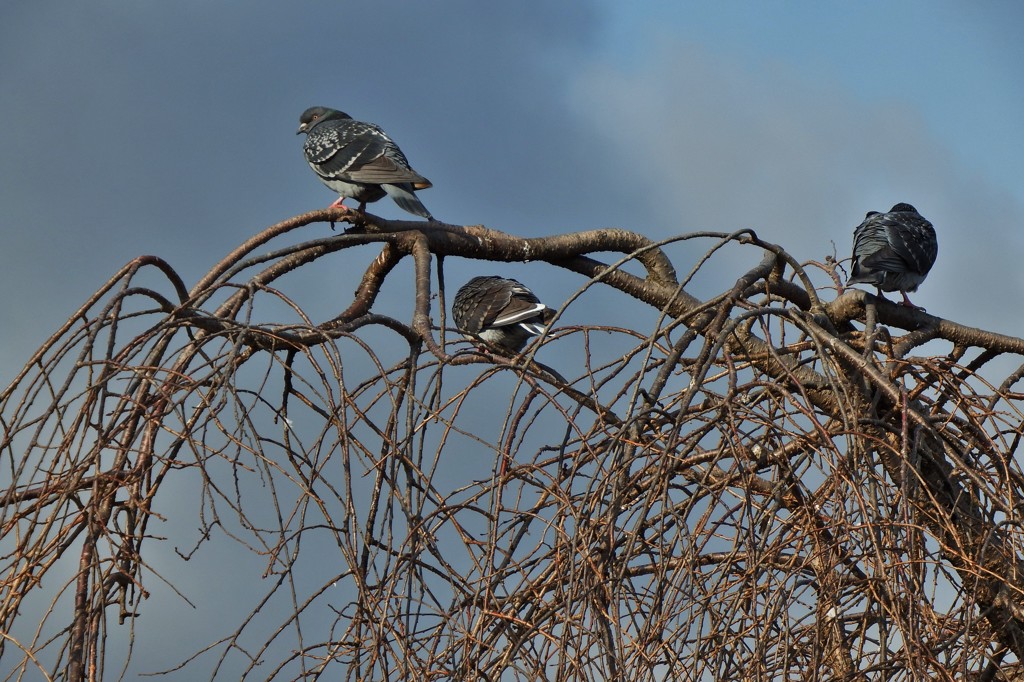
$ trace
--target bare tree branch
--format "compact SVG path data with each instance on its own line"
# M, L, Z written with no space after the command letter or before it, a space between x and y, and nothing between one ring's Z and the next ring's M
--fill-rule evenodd
M526 239L488 228L384 219L331 208L280 222L241 244L189 289L169 264L155 257L136 258L113 276L44 344L1 395L0 524L0 656L5 675L79 680L187 671L190 678L693 680L744 679L1017 679L1024 650L1024 534L1020 516L1024 477L1014 457L1023 436L1024 339L966 326L843 287L835 257L804 264L749 230L682 234L658 243L623 229L604 229ZM518 356L474 350L443 326L445 258L506 262L537 261L583 276L540 342ZM359 288L324 320L310 318L305 292L287 293L284 275L340 253L363 269ZM230 615L231 627L172 652L175 663L162 667L135 650L165 626L156 603L193 606L199 624L213 611ZM636 302L617 327L572 325L576 309L613 289ZM375 311L381 286L397 272L411 273L409 320ZM334 221L351 223L350 231L254 253L299 228ZM195 563L233 548L231 571L199 573ZM210 604L211 583L246 584L240 599ZM267 302L292 316L270 323L261 316Z

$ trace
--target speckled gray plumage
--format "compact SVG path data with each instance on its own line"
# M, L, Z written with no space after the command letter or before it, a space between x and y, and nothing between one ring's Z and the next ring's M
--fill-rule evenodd
M366 203L375 202L387 194L405 211L433 221L432 216L415 194L416 190L432 187L430 181L413 170L402 151L378 125L354 120L347 113L324 107L312 107L302 113L297 133L307 133L304 150L306 160L322 182L341 196L332 206L343 205L344 198L352 198L359 202L359 211L365 210Z
M900 291L907 305L913 305L905 293L915 291L924 280L936 259L938 247L936 233L931 223L920 215L914 207L904 202L895 205L886 213L872 211L867 214L864 221L854 230L853 257L851 276L847 283L864 283L874 285L881 291Z
M457 292L452 305L452 312L456 327L466 335L517 353L524 347L531 336L541 334L556 312L545 306L531 290L516 280L494 276L479 276L472 279Z

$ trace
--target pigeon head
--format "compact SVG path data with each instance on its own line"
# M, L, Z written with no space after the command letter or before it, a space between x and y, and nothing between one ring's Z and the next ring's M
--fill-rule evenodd
M890 208L890 213L895 212L905 212L918 213L915 207L907 203L899 203Z
M325 107L311 107L304 111L300 117L300 124L296 134L308 133L314 126L326 120L333 120L350 119L351 117L343 112Z

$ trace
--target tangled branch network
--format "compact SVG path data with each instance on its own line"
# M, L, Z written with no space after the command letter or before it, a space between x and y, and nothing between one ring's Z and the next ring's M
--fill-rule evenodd
M1011 679L1024 651L1024 546L1020 518L1024 479L1014 457L1024 431L1019 384L1024 340L963 325L843 287L842 267L833 257L805 264L751 232L686 234L656 243L628 230L610 229L526 239L478 226L388 221L341 207L310 213L271 227L239 246L189 289L171 266L154 256L135 259L108 281L39 349L0 397L0 482L0 662L5 679L117 679L148 673L176 679L541 680ZM454 258L488 261L484 275L523 260L578 275L578 289L558 298L543 292L555 318L520 354L478 347L447 328L444 264ZM307 313L325 291L288 293L289 279L314 264L341 258L364 271L358 289L324 320ZM620 326L572 324L581 308L611 299L630 312ZM358 230L289 244L304 225L349 220ZM407 287L407 316L374 311L383 286Z

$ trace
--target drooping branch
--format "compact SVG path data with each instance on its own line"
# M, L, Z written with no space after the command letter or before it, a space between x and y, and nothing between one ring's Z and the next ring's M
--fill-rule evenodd
M13 483L0 493L0 626L25 670L43 657L49 670L80 678L103 664L105 642L119 634L105 619L108 606L150 628L144 601L164 567L150 563L158 516L193 514L196 538L174 538L180 556L193 557L211 543L239 543L270 579L216 650L215 674L257 675L256 661L274 660L269 676L435 677L661 679L684 667L697 679L782 678L813 668L826 680L878 675L896 679L998 668L1023 655L1021 604L1024 546L1018 513L1024 478L1013 457L1024 433L1024 406L1013 388L1023 372L986 378L996 356L1024 354L1024 340L951 322L840 287L834 259L805 265L750 231L688 233L657 242L619 228L524 239L480 226L397 221L331 208L268 227L223 258L190 291L160 259L137 259L111 279L48 341L0 398L3 461ZM543 262L583 276L542 341L517 357L461 350L440 333L432 289L441 258ZM279 291L281 277L342 251L353 262L371 248L357 292L325 321L308 317L301 297ZM573 326L572 315L591 290L611 287L658 312L651 328ZM412 317L398 320L373 311L382 284L403 265L413 274ZM254 254L297 228L331 221L352 223L351 231ZM71 556L80 565L44 614L32 613L29 600ZM534 360L537 353L562 352L581 375L567 379ZM257 302L268 298L295 312L293 321L264 322ZM716 259L727 248L751 254L746 272L725 272ZM909 353L934 339L950 342L946 357L912 357ZM822 273L840 296L824 303L814 278ZM692 293L699 274L718 288L704 300ZM165 276L166 288L136 283L151 268ZM39 623L59 623L67 639L41 637ZM388 330L390 342L367 341L370 327ZM241 665L234 657L264 635Z

